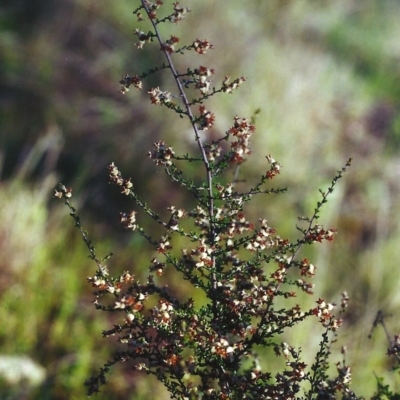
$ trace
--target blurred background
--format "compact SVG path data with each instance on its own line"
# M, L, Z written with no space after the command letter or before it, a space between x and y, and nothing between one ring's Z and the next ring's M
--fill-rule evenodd
M65 207L52 197L58 181L73 187L73 201L100 256L115 253L109 264L111 271L129 270L144 277L153 253L139 237L121 230L118 220L119 211L129 211L131 206L107 180L107 166L113 161L132 180L137 191L161 214L169 204L189 209L191 201L154 166L146 155L155 141L164 140L177 151L191 151L193 144L190 129L167 110L150 105L145 90L120 95L118 82L125 73L137 74L159 63L162 57L150 44L138 52L132 32L138 25L132 12L137 2L119 0L111 3L88 0L2 0L0 7L0 391L2 399L81 399L86 395L82 382L112 355L111 343L100 335L109 325L108 316L95 312L90 288L85 279L96 271ZM399 332L400 188L400 2L396 0L259 0L199 1L185 0L181 4L192 9L185 22L162 28L165 37L175 33L184 45L196 39L208 39L216 48L203 56L176 57L179 68L205 66L215 69L215 85L226 75L247 77L246 83L235 94L215 97L206 106L216 114L215 134L227 131L234 115L249 117L259 108L253 156L243 169L243 178L252 183L267 169L265 155L270 154L283 165L274 185L289 188L288 194L259 198L246 211L251 219L267 218L283 237L296 238L297 216L311 215L319 197L318 188L326 189L337 171L353 156L353 164L335 190L321 217L322 225L339 229L334 242L304 251L317 267L315 298L298 300L310 305L320 296L331 302L340 302L340 292L348 291L351 303L332 360L340 361L340 345L348 345L347 361L353 368L353 390L368 398L375 389L375 374L384 377L394 390L400 390L399 377L389 372L391 364L385 355L388 344L383 330L378 329L367 339L378 309L389 315L386 321L391 336ZM165 389L144 375L132 374L128 365L115 368L98 399L168 399ZM320 338L306 327L283 339L302 348L306 358L313 359ZM162 73L147 84L169 88Z

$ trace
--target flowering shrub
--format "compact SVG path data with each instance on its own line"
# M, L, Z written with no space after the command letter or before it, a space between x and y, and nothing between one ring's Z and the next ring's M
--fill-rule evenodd
M190 155L177 155L173 148L160 139L148 153L151 160L196 200L196 206L188 211L169 204L169 218L163 220L137 193L130 179L112 162L108 168L109 181L133 201L136 209L120 213L120 222L124 228L144 237L158 254L149 261L147 278L140 282L131 270L115 276L108 270L105 259L99 259L70 201L72 190L60 184L55 195L64 199L98 268L95 274L87 279L94 289L96 309L118 314L119 323L102 333L106 337L116 336L121 346L113 358L105 363L98 374L86 382L89 395L98 392L111 366L120 362L129 362L134 370L141 370L153 375L164 384L173 399L314 399L357 398L350 388L351 372L345 361L345 348L342 362L337 363L334 376L328 376L331 344L342 322L339 316L347 306L348 296L343 292L340 307L321 298L315 300L313 307L305 309L292 301L301 291L312 296L315 288L311 281L317 269L309 260L299 255L303 246L334 239L336 230L318 225L319 212L352 160L338 171L327 191L322 192L312 216L301 218L298 239L292 240L281 237L275 228L270 226L264 214L256 223L247 219L245 209L254 196L281 193L286 190L270 188L270 183L280 172L280 164L270 155L265 155L265 171L251 188L243 192L237 190L241 164L251 156L251 139L256 129L251 119L235 116L230 127L222 134L212 139L207 134L215 125L215 114L204 105L209 97L222 93L231 94L244 83L245 77L233 79L226 77L215 87L211 77L216 71L199 63L183 72L176 69L173 57L196 53L200 56L214 48L206 39L197 39L180 47L181 38L171 35L169 39L161 38L159 24L177 24L191 11L175 1L171 7L159 0L154 3L143 0L134 12L139 22L149 20L152 28L148 33L136 28L137 49L156 44L165 57L164 63L140 74L124 76L120 82L122 95L132 87L143 91L146 78L153 74L168 73L175 83L176 93L171 93L159 87L146 89L152 105L165 107L185 119L191 127L198 153ZM319 349L312 364L308 366L302 359L301 350L282 340L282 333L311 318L323 328ZM207 303L200 305L191 298L179 298L158 281L167 271L203 293ZM282 370L275 372L261 366L259 350L269 348L284 361ZM156 238L141 226L141 217L145 213L164 228L164 235ZM204 171L204 181L198 184L185 173L185 163L196 163ZM173 245L175 236L182 237L189 245L176 250ZM193 99L189 99L188 93L197 93Z

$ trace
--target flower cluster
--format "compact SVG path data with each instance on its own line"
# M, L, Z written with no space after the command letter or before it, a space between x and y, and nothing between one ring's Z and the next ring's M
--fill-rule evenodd
M208 161L212 162L217 160L221 155L222 151L222 147L218 144L214 143L212 144L211 144L205 149L206 151Z
M313 314L318 317L321 323L324 327L328 328L333 331L337 331L339 327L343 324L341 319L335 319L331 312L337 306L334 304L328 303L321 299L317 301L318 306L313 309Z
M172 304L165 300L160 300L159 303L160 307L153 307L151 311L153 321L156 326L166 328L166 327L170 327L172 323L172 317L174 313L174 308Z
M166 91L161 91L159 87L152 89L148 91L149 96L150 94L150 99L152 104L166 104L171 102L171 97L172 99L171 93L170 93Z
M280 173L280 169L281 167L279 163L274 159L273 159L271 155L266 156L266 157L270 165L270 167L269 171L267 171L265 175L266 179L273 179L276 175Z
M222 91L226 93L232 94L232 92L240 87L242 83L246 80L244 77L241 77L236 79L232 82L230 82L230 76L226 76L223 82Z
M149 19L156 19L157 15L157 10L163 5L163 1L161 0L156 0L156 2L154 3L147 0L143 0L143 5Z
M174 12L170 19L171 22L176 23L183 20L185 18L185 14L191 11L188 7L181 7L179 2L174 2L173 5Z
M68 199L72 197L72 188L68 188L65 186L61 184L57 187L59 188L55 190L54 196L58 198L63 198Z
M268 226L267 220L260 218L261 226L256 232L252 240L247 243L246 248L251 251L262 251L270 248L276 245L277 241L275 235L275 229Z
M136 89L142 89L143 85L142 81L138 75L131 76L127 74L118 82L121 84L120 91L122 94L126 94L129 90L129 88L132 84Z
M311 264L307 258L304 258L300 263L299 267L301 272L301 275L304 276L312 277L315 275L316 267L312 264Z
M205 54L209 49L213 49L214 46L209 42L206 40L202 40L196 39L193 43L193 47L198 54Z
M231 162L240 163L244 161L244 156L251 154L250 145L250 138L255 130L255 126L249 122L246 118L234 117L234 124L228 131L228 133L237 139L231 143Z
M156 247L157 252L163 254L172 249L172 247L169 240L170 240L170 237L167 235L165 235L161 237Z
M322 242L323 240L332 241L334 238L335 233L336 235L336 229L330 229L326 230L322 227L318 225L315 225L308 233L305 238L307 241L312 242Z
M202 268L207 268L213 266L213 259L212 257L213 249L207 245L204 239L199 239L199 245L188 253L187 249L182 249L183 257L185 261L185 265L190 265L197 269Z
M232 359L232 356L235 350L235 347L230 345L230 344L227 340L223 338L220 338L212 344L211 352L216 354L217 355L222 358L227 358L229 355Z
M167 209L171 212L171 216L169 221L166 225L166 226L169 230L176 231L179 229L179 220L184 217L185 217L186 213L183 209L178 209L174 206L167 207L169 208Z
M121 193L127 195L129 195L133 186L132 181L131 183L131 178L127 179L123 179L121 173L115 165L114 163L111 163L109 167L109 177L110 183L113 183L122 188Z
M147 33L147 34L142 31L136 28L135 33L139 39L139 43L135 44L138 49L143 49L144 45L146 42L150 42L152 40L153 36L151 33Z
M148 153L149 157L153 160L155 161L156 165L161 165L168 166L172 164L172 159L174 158L175 154L172 148L170 147L166 147L165 143L164 141L160 141L156 143L154 143L154 147L152 151Z
M175 36L171 35L170 39L166 40L161 46L161 50L165 51L170 54L175 52L175 44L179 42L179 38Z
M198 67L200 68L194 70L193 79L195 86L196 89L199 89L202 94L206 94L209 90L212 82L207 78L211 76L211 74L215 74L213 69L209 69L203 66Z
M200 116L198 117L199 129L202 130L207 130L213 126L215 122L215 115L211 112L207 110L204 106L199 106Z
M123 226L127 229L134 230L136 230L138 226L136 223L136 213L135 211L131 211L128 215L128 213L120 213L120 221Z

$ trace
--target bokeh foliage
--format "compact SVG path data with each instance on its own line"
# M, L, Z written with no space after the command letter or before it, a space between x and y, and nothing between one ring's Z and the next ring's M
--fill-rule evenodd
M83 380L98 366L96 354L103 360L110 350L103 346L101 332L106 323L95 314L85 277L93 270L83 246L63 210L51 203L52 189L58 180L73 186L86 227L100 252L114 251L114 268L139 270L149 259L145 244L118 228L118 213L130 206L107 184L106 167L112 160L131 177L137 190L162 214L166 204L185 204L189 200L157 173L145 155L153 142L165 137L174 148L186 149L192 144L184 125L151 108L143 92L119 95L117 82L123 74L141 71L157 63L158 54L146 48L138 57L133 45L135 20L131 13L134 5L125 0L109 3L84 0L5 1L0 5L0 146L1 154L0 211L1 321L1 354L26 354L47 369L47 381L33 391L3 385L11 397L72 399L84 396ZM284 235L292 235L297 216L311 213L320 188L324 188L349 156L354 158L352 170L335 193L326 210L324 225L338 227L337 242L310 255L318 267L316 286L321 294L337 301L342 290L347 290L353 302L340 339L349 347L355 391L371 395L374 385L374 371L400 390L398 377L385 372L389 367L383 358L387 345L382 331L374 332L372 341L366 338L377 310L397 313L399 302L397 275L399 254L400 170L399 150L400 136L399 2L392 0L350 0L326 1L304 0L205 1L185 3L193 10L188 22L176 26L179 37L207 38L219 49L217 58L207 53L207 65L216 69L216 76L245 74L247 81L238 94L212 101L219 131L227 130L234 114L249 117L259 107L253 161L245 166L247 180L259 175L257 157L270 152L284 167L279 181L290 193L260 203L248 213L256 218L262 213ZM137 398L163 398L143 377L131 376L129 368L115 375L103 398L126 398L133 385ZM388 321L394 331L400 328L395 318ZM310 337L309 351L317 345ZM307 332L299 332L299 342ZM163 84L161 76L154 86Z

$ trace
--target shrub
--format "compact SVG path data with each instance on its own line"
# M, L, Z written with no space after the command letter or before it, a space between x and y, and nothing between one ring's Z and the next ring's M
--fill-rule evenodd
M133 201L135 209L120 214L120 221L123 227L143 237L152 247L156 255L149 260L147 277L141 281L130 270L117 275L111 273L106 265L107 257L99 258L70 200L73 191L60 183L55 195L64 199L98 268L95 274L87 279L94 289L96 309L116 314L116 324L103 332L104 337L117 337L120 345L113 359L106 362L97 375L86 381L89 395L98 392L110 368L117 363L128 362L133 369L153 375L164 384L173 399L311 399L358 398L350 388L351 373L342 348L342 361L336 363L333 375L329 370L332 343L342 322L340 315L348 305L348 295L344 292L337 313L335 304L318 297L312 307L307 308L296 303L296 297L303 293L312 296L314 292L312 280L317 268L300 253L304 246L335 239L336 230L332 228L324 228L318 221L321 210L351 161L339 170L326 191L320 191L320 198L311 216L299 218L297 239L282 238L274 227L269 225L263 209L258 222L249 221L245 212L254 196L279 195L286 189L271 187L271 182L280 172L280 164L269 154L265 154L265 168L257 182L250 184L241 177L241 165L251 157L251 138L255 131L254 120L235 115L231 126L223 133L216 132L214 113L204 106L209 98L236 91L245 81L244 76L233 79L226 77L215 86L210 77L216 72L200 63L178 72L175 59L195 53L199 56L213 50L213 45L204 38L180 45L181 39L171 34L168 40L161 37L159 26L175 24L183 20L190 10L175 1L170 9L159 1L153 3L143 0L134 12L140 24L147 20L150 25L148 32L136 28L137 48L159 45L165 61L141 74L126 75L120 80L122 94L126 94L132 87L141 90L147 77L161 73L168 74L175 87L175 94L156 86L147 90L151 104L168 109L187 122L191 129L195 151L179 155L163 140L159 140L148 154L158 168L163 169L169 179L191 195L196 204L188 210L169 203L167 218L161 217L137 192L115 163L109 165L109 181ZM301 349L284 341L283 334L309 319L323 328L318 351L310 366L303 359ZM162 283L165 274L188 283L193 290L202 294L196 300L176 293ZM162 227L164 233L158 238L141 222L145 214ZM278 358L264 367L261 354L269 351ZM197 183L198 170L202 172L203 180ZM157 195L156 191L148 196L149 203Z

